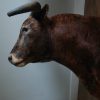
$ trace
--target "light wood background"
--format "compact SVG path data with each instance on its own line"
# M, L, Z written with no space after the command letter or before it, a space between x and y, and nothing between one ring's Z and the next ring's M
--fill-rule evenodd
M91 16L100 16L100 0L85 0L85 4L84 15ZM81 82L79 85L79 91L78 100L97 100L95 97L91 96L85 88Z
M84 13L85 15L94 16L100 16L100 0L85 0L85 9Z

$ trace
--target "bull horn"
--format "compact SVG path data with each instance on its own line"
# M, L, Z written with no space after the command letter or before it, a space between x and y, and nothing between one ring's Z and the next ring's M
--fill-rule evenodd
M12 16L19 14L28 12L32 11L34 13L35 12L39 12L41 10L41 6L39 2L33 2L26 4L19 7L7 13L7 14L9 17Z

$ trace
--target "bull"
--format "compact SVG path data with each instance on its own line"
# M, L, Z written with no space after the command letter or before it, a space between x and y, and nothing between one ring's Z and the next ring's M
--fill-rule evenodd
M45 4L42 8L39 2L34 2L22 6L15 9L9 12L8 11L8 16L12 16L28 12L32 12L31 13L27 19L23 23L21 28L19 37L17 41L8 58L11 63L16 66L20 67L24 66L29 63L55 61L66 66L76 74L85 86L89 92L91 94L96 97L100 100L100 49L100 18L98 17L88 16L84 16L77 14L58 14L50 17L49 18L47 14L49 9L49 4Z

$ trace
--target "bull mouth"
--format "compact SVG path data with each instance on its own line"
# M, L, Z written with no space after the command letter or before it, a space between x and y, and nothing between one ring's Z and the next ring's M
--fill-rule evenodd
M15 65L17 67L23 67L29 63L34 63L41 62L45 62L45 60L41 59L38 57L34 57L34 61L33 59L33 55L32 57L23 57L25 58L19 57L21 58L16 57L16 54L13 53L9 55L11 56L8 57L8 61L9 60L11 64Z
M11 63L17 67L23 67L27 64L23 59L23 61L16 63Z

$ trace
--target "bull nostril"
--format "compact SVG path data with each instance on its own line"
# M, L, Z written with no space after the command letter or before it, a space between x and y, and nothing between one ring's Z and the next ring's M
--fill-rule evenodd
M12 57L11 54L8 58L9 61L12 61Z

